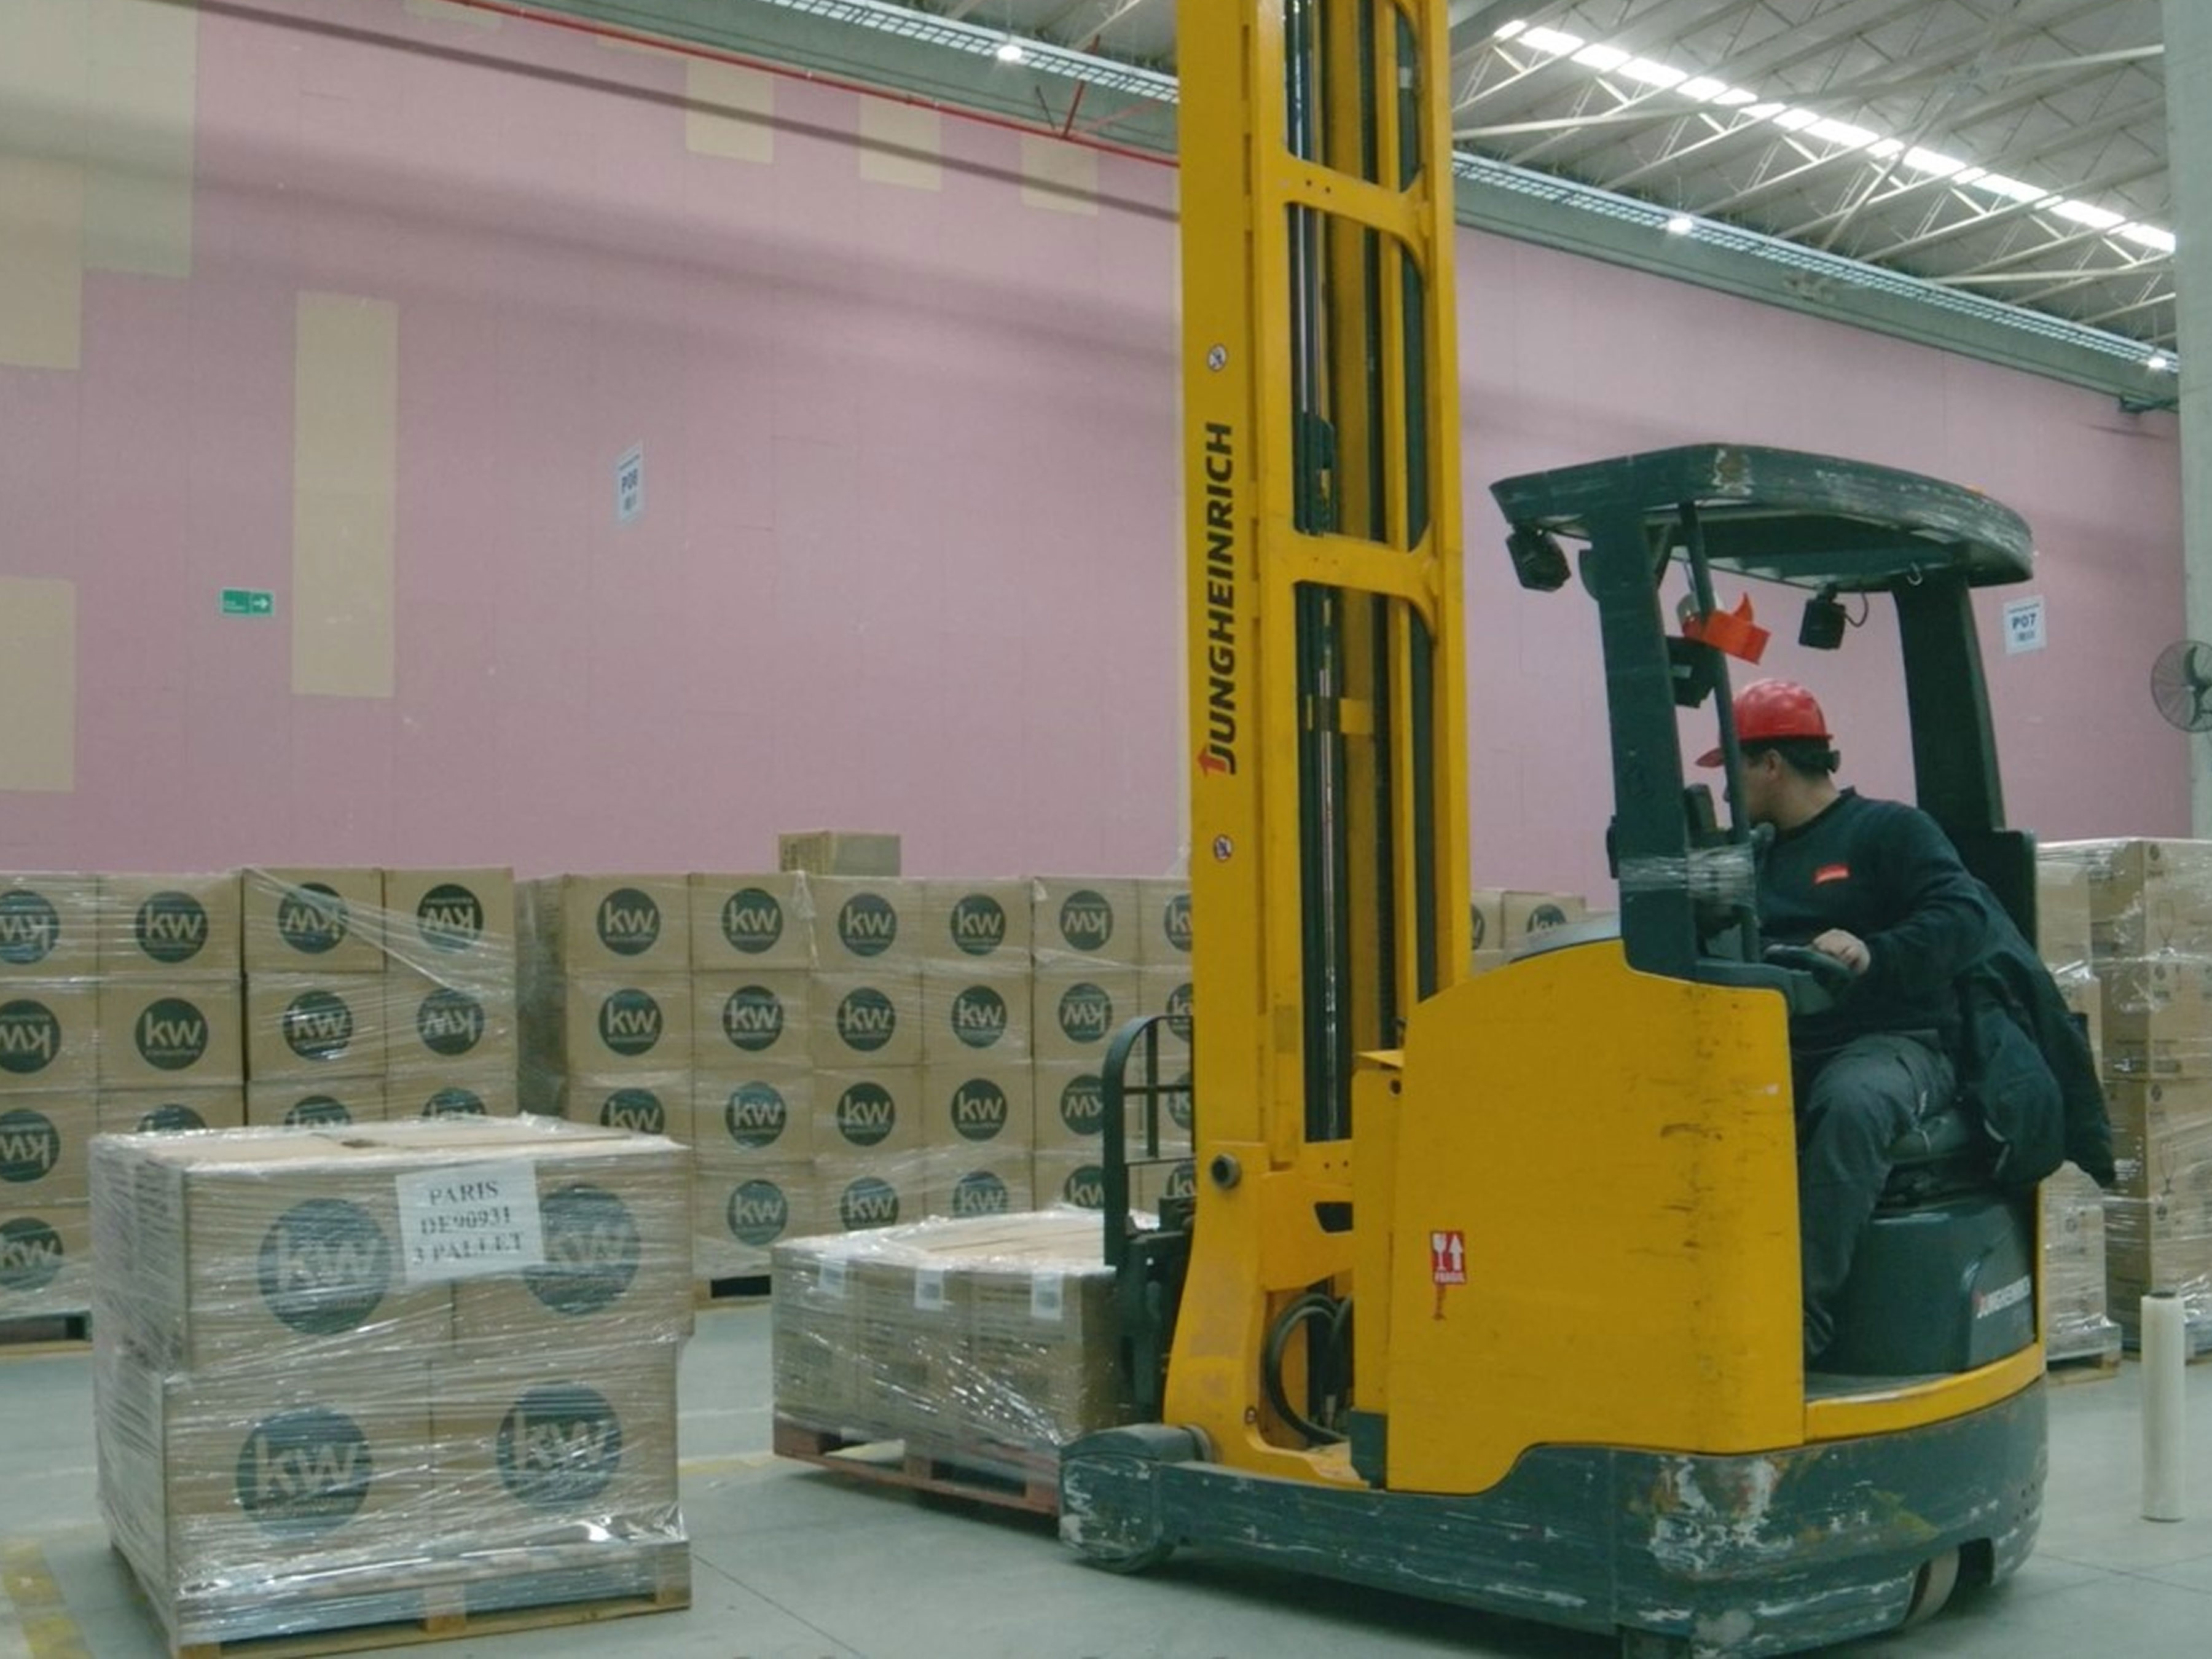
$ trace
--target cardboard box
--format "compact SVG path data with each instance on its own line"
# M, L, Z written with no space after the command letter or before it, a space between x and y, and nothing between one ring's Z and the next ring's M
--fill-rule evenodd
M815 1106L817 1075L805 1066L763 1066L744 1073L702 1074L696 1078L692 1097L694 1147L700 1164L726 1170L756 1164L808 1164L816 1147Z
M1034 1072L1030 1066L945 1064L925 1065L922 1073L924 1145L968 1157L981 1158L1009 1148L1024 1160L1033 1136Z
M246 996L247 1074L250 1081L311 1081L322 1077L352 1077L380 1074L386 1066L389 1008L383 976L269 975L249 977Z
M990 882L934 880L923 884L919 948L926 962L1027 974L1031 966L1032 897L1029 883L1018 880Z
M104 976L147 975L167 979L198 975L235 979L242 970L242 891L237 872L205 875L105 875L99 878L99 972Z
M1136 969L1060 963L1048 968L1041 967L1034 980L1031 1055L1040 1062L1084 1060L1095 1069L1103 1066L1111 1038L1124 1024L1138 1013L1142 985Z
M272 973L323 976L384 972L383 873L377 869L273 869L253 867L241 872L244 963L249 975Z
M52 874L0 874L0 982L19 979L56 981L89 977L99 971L98 878L88 875Z
M2159 957L2106 959L2098 967L2103 1001L2103 1040L2106 1066L2113 1076L2142 1078L2200 1077L2212 1075L2212 957Z
M535 949L548 956L569 975L621 975L687 974L691 966L690 878L684 875L570 875L550 878L526 884L522 906Z
M676 1346L672 1341L615 1354L590 1352L476 1362L438 1361L430 1367L430 1413L439 1512L427 1520L470 1552L497 1552L593 1540L596 1553L611 1555L653 1539L681 1537L677 1486ZM679 1288L689 1306L689 1277Z
M687 1146L694 1139L692 1109L693 1073L684 1071L610 1077L580 1077L567 1079L563 1115L570 1121L648 1134L663 1135Z
M1170 1055L1187 1064L1191 1048L1193 1031L1193 977L1188 963L1177 967L1146 969L1140 971L1138 1012L1146 1015L1164 1014L1170 1017L1159 1036L1159 1051L1164 1062Z
M2166 1079L2130 1079L2108 1081L2106 1091L2113 1136L2118 1194L2142 1198L2201 1192L2212 1198L2212 1078L2179 1077Z
M892 968L911 970L924 955L924 884L890 878L821 877L810 879L809 890L813 912L811 927L815 966L827 973L872 973Z
M804 1238L776 1246L773 1252L772 1366L774 1409L778 1416L836 1431L851 1424L854 1413L855 1307L850 1273L854 1240Z
M812 1084L812 1148L816 1157L867 1160L886 1170L918 1158L928 1143L921 1070L916 1066L862 1069L823 1069L815 1073Z
M472 982L463 978L446 982L404 966L386 975L385 994L390 1005L387 1066L394 1074L470 1069L481 1072L496 1067L512 1074L518 1066L519 1023L514 981Z
M2053 978L2069 1012L2078 1017L2090 1048L2093 1063L2101 1074L2106 1066L2103 1021L2103 988L2094 972L2080 963L2072 963L2055 971Z
M517 953L516 887L511 869L500 867L436 870L386 870L383 876L388 950L392 964L451 983L513 982Z
M692 981L693 1064L697 1069L718 1072L806 1062L813 1050L816 1000L813 975L799 969L763 969L750 972L700 974Z
M2093 951L2098 956L2138 957L2165 952L2188 955L2212 954L2212 842L2130 839L2047 844L2039 850L2039 862L2079 866L2088 883Z
M793 872L758 874L695 874L690 878L692 965L700 973L744 973L760 969L808 969L813 966L813 902L805 874Z
M923 1063L1023 1065L1030 1058L1031 978L1025 967L1017 973L969 963L946 963L932 960L921 970L922 1054Z
M693 994L689 976L588 976L570 977L564 988L563 1026L567 1073L581 1075L670 1071L690 1066L693 1055Z
M967 1218L1025 1212L1032 1207L1033 1188L1030 1152L1025 1144L999 1147L971 1146L936 1148L930 1152L926 1206L929 1215Z
M826 1223L819 1206L817 1177L811 1162L786 1164L762 1164L737 1167L702 1164L695 1174L694 1275L705 1279L751 1276L768 1271L771 1249L781 1243L814 1234Z
M227 1087L100 1092L96 1102L95 1131L103 1133L154 1133L240 1127L246 1121L244 1088L240 1085Z
M386 1117L386 1079L380 1076L332 1078L292 1081L249 1082L245 1091L246 1125L259 1127L341 1127L350 1124L381 1123Z
M0 1210L41 1209L84 1202L88 1195L88 1146L96 1130L96 1109L91 1091L50 1094L12 1093L0 1097Z
M1186 1156L1165 1163L1141 1164L1132 1169L1133 1203L1138 1208L1157 1213L1164 1198L1194 1200L1196 1194L1195 1161Z
M789 832L779 835L779 870L816 876L896 877L901 873L901 842L897 834L822 830L808 832Z
M1536 934L1583 918L1587 913L1587 902L1579 895L1486 888L1472 889L1474 945L1476 950L1502 950L1509 952Z
M93 1287L91 1277L91 1234L88 1209L82 1201L27 1208L16 1207L12 1199L0 1191L0 1321L88 1311Z
M2077 966L2086 968L2093 958L2093 922L2088 871L2083 864L2070 860L2039 858L2037 866L2037 945L2043 963L2055 970Z
M963 1356L968 1386L957 1392L969 1433L993 1443L1047 1449L1127 1419L1129 1411L1115 1358L1120 1346L1114 1279L1099 1261L1103 1241L1094 1237L1077 1249L1054 1243L1041 1259L1024 1262L998 1245L979 1262L959 1268L969 1327Z
M1132 878L1038 878L1032 884L1032 951L1039 969L1099 964L1134 968L1140 958L1142 929L1137 918L1138 884Z
M1040 1145L1032 1156L1033 1197L1037 1206L1069 1206L1088 1210L1099 1210L1104 1204L1104 1173L1097 1148L1080 1150Z
M916 1219L927 1212L927 1159L919 1153L894 1158L818 1157L814 1166L818 1195L817 1227L826 1233L855 1233Z
M1170 879L1140 878L1137 884L1136 908L1140 927L1138 951L1139 965L1150 969L1179 969L1188 976L1192 954L1191 885L1186 877Z
M519 1112L517 1077L511 1067L460 1066L444 1073L421 1066L407 1073L394 1072L386 1081L386 1120L394 1121L412 1118L463 1117L514 1117Z
M240 981L228 978L204 981L105 980L98 987L97 1071L103 1090L240 1085L245 1079L244 1009Z
M817 974L812 988L811 1055L816 1066L833 1067L905 1067L920 1066L924 1057L921 969L909 963L864 973Z
M90 1087L97 1077L98 1000L94 981L47 981L0 980L0 1099L17 1091Z

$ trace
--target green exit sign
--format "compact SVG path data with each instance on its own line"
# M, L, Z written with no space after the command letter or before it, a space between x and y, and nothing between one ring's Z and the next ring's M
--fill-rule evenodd
M221 613L226 616L252 617L269 617L274 614L274 592L266 590L226 589L221 591Z

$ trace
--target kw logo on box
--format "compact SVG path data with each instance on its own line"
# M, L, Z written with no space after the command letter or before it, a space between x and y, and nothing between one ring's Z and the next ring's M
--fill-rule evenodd
M1191 901L1189 892L1178 892L1170 898L1163 911L1163 926L1165 937L1171 948L1187 954L1192 947Z
M1103 1133L1103 1081L1098 1076L1088 1073L1077 1076L1064 1085L1060 1099L1060 1112L1064 1125L1073 1134L1088 1137Z
M337 994L324 990L309 990L295 998L281 1015L280 1030L288 1047L301 1059L325 1063L340 1059L349 1051L356 1033L352 1009Z
M58 945L61 932L60 919L52 903L41 893L19 888L0 896L0 961L14 966L27 966L46 959Z
M988 985L972 985L963 989L955 996L950 1012L952 1032L963 1045L975 1048L986 1048L996 1044L1006 1035L1009 1017L1007 1005L999 993Z
M784 1097L774 1087L763 1082L747 1082L731 1092L725 1105L725 1127L733 1143L743 1149L757 1150L773 1145L788 1127L789 1110Z
M365 1434L351 1418L327 1408L310 1407L277 1414L256 1424L249 1432L235 1462L234 1489L240 1508L267 1530L291 1534L319 1533L343 1526L362 1509L374 1475L374 1460Z
M563 1316L583 1316L599 1312L621 1298L634 1281L641 1262L643 1242L630 1208L616 1194L592 1184L578 1183L544 1197L541 1204L545 1265L525 1270L525 1281L539 1303Z
M142 1012L134 1029L135 1045L142 1059L149 1066L167 1072L189 1069L205 1057L208 1045L208 1024L199 1008L180 998L162 998L152 1003Z
M659 905L650 896L636 889L625 887L605 896L594 917L597 934L603 946L614 954L633 957L648 952L659 939L662 921Z
M838 937L847 950L858 956L870 958L888 950L896 940L899 922L895 908L878 894L863 893L853 896L840 909L837 924Z
M1194 1120L1194 1092L1191 1074L1186 1071L1167 1085L1161 1097L1172 1122L1179 1128L1187 1132L1192 1130Z
M20 1185L46 1179L60 1160L62 1136L57 1125L41 1112L23 1108L0 1115L0 1181Z
M286 890L280 897L276 921L281 939L293 949L307 955L320 955L333 950L347 938L350 930L350 910L345 900L326 884L313 883Z
M634 1058L650 1052L659 1041L663 1029L662 1012L657 1001L647 992L626 988L611 994L603 1002L598 1016L599 1032L603 1045L617 1054Z
M285 1126L291 1127L350 1123L353 1120L350 1113L343 1103L331 1097L319 1095L304 1097L289 1109L284 1118Z
M502 1421L495 1443L495 1459L504 1486L513 1498L534 1508L557 1509L590 1500L604 1492L618 1471L623 1451L623 1431L616 1412L602 1394L580 1383L566 1382L534 1387L514 1403Z
M722 1024L726 1040L739 1049L758 1054L774 1047L782 1036L786 1024L785 1010L777 994L764 987L756 985L740 988L726 1000L722 1014Z
M1091 890L1081 890L1066 896L1060 910L1059 925L1063 940L1072 950L1093 954L1103 949L1111 939L1114 927L1112 907L1103 896Z
M199 954L208 942L210 925L205 910L192 896L180 891L165 890L150 896L138 908L134 919L134 935L141 952L155 961L171 965L185 963Z
M990 955L1005 943L1008 922L1003 907L989 894L970 893L957 900L951 911L948 927L954 946L967 955L980 957Z
M0 1005L0 1069L17 1076L33 1075L47 1068L58 1058L63 1036L58 1019L45 1004L32 999L20 999Z
M789 1203L784 1192L772 1182L755 1179L744 1182L732 1194L726 1206L726 1226L732 1238L754 1247L764 1247L781 1237L789 1222Z
M626 1089L616 1091L602 1103L599 1121L602 1126L658 1135L665 1132L666 1121L665 1109L659 1097L650 1091L641 1089Z
M896 1012L889 999L880 991L864 987L850 992L841 1001L836 1017L837 1035L848 1047L864 1053L872 1053L886 1046L896 1034Z
M956 1184L951 1195L951 1208L954 1217L969 1217L1008 1213L1012 1207L1011 1194L1003 1180L988 1170L976 1170L963 1176Z
M774 948L782 936L785 913L777 897L760 888L746 888L730 895L721 908L720 923L726 939L733 949L746 954L760 955Z
M15 1218L0 1223L0 1288L17 1292L40 1290L51 1284L65 1264L66 1249L58 1231L48 1222L34 1218Z
M1171 1165L1164 1194L1165 1197L1172 1199L1185 1199L1195 1197L1194 1162L1189 1159L1183 1159Z
M848 1184L841 1196L839 1206L840 1221L847 1231L857 1231L896 1224L901 1207L897 1194L888 1183L875 1176L860 1176Z
M835 1120L840 1134L853 1146L866 1147L878 1145L890 1135L896 1125L897 1104L886 1089L871 1081L862 1080L848 1086L835 1106Z
M207 1127L200 1113L182 1103L165 1103L143 1115L136 1125L135 1133L155 1133L193 1131Z
M431 888L418 902L416 914L418 933L425 944L434 949L453 952L466 951L483 937L486 923L483 906L478 896L463 884L447 883Z
M471 1091L459 1087L448 1087L439 1090L425 1102L421 1115L425 1118L436 1118L462 1116L477 1117L488 1115L488 1109L483 1099Z
M1104 1041L1113 1024L1114 1009L1110 995L1103 987L1086 981L1069 987L1060 1000L1057 1016L1062 1034L1072 1042L1089 1044Z
M963 1139L984 1143L997 1139L1006 1128L1010 1116L1010 1106L1003 1089L988 1079L971 1079L959 1086L951 1100L951 1115L955 1130Z
M453 988L441 987L424 998L417 1009L416 1025L421 1042L433 1052L446 1057L457 1057L467 1054L482 1042L486 1033L487 1018L482 1004L473 997Z
M1062 1197L1068 1202L1079 1207L1096 1210L1103 1208L1104 1200L1103 1170L1096 1164L1085 1164L1071 1172L1063 1182Z
M1187 981L1176 986L1170 994L1166 1009L1170 1030L1177 1039L1187 1044L1191 1041L1193 1027L1193 987Z
M293 1329L309 1335L329 1335L358 1328L374 1312L391 1287L393 1250L389 1238L377 1221L362 1207L346 1200L315 1199L302 1201L280 1215L264 1232L258 1252L258 1282L263 1301L273 1316Z

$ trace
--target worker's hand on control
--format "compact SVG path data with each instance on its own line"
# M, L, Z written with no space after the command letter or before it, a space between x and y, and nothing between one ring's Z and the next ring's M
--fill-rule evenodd
M1856 935L1845 930L1832 928L1811 940L1811 948L1841 962L1856 975L1863 975L1870 965L1871 953L1866 943Z

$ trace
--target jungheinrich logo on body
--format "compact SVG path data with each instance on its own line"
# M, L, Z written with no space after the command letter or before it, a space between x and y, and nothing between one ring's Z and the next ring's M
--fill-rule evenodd
M641 956L651 951L659 941L663 921L658 903L648 895L635 888L623 887L607 894L602 900L595 915L595 929L602 945L613 954L627 957Z
M376 1473L371 1448L358 1422L343 1413L320 1407L276 1413L253 1425L235 1460L234 1490L240 1509L265 1530L289 1534L323 1533L341 1527L360 1512Z
M204 907L191 894L172 890L152 894L138 906L134 920L134 936L140 951L147 957L167 965L181 965L198 955L210 941L210 920Z
M350 934L350 910L346 900L325 883L312 883L285 889L277 900L276 923L280 937L290 948L307 956L320 956L336 949Z
M744 954L760 955L771 950L780 942L785 926L784 908L777 896L758 887L748 887L728 896L721 908L720 923L725 937L733 949Z
M611 1052L631 1059L649 1053L659 1042L663 1030L663 1013L657 1001L646 991L632 988L617 990L604 1000L597 1018L601 1042Z
M310 1198L280 1214L264 1232L258 1254L258 1279L262 1300L274 1318L306 1335L327 1335L357 1328L373 1316L392 1286L393 1251L390 1238L367 1210L348 1200Z
M851 896L842 907L836 921L839 941L853 954L865 957L873 957L889 949L896 940L899 921L894 907L878 894L863 892Z
M790 1222L787 1194L774 1182L762 1178L746 1181L732 1193L726 1206L726 1225L730 1235L738 1242L758 1248L767 1246L782 1236Z
M1201 458L1205 478L1205 523L1206 540L1204 617L1204 665L1206 676L1206 742L1197 759L1202 772L1233 777L1238 770L1239 681L1237 514L1235 433L1225 422L1206 422Z
M187 1070L204 1059L209 1047L209 1026L204 1013L195 1004L179 997L163 997L150 1003L141 1012L133 1027L134 1044L140 1056L149 1066L164 1071Z
M66 1248L58 1231L48 1221L34 1217L18 1217L0 1222L0 1289L18 1292L42 1290L54 1281L66 1261Z
M466 951L483 938L486 925L484 909L480 897L467 886L447 882L432 887L418 902L416 912L417 931L423 942L434 949L451 952Z
M58 1018L45 1002L27 996L0 1003L0 1070L15 1076L32 1076L46 1070L59 1057L64 1036Z
M770 1084L750 1080L731 1091L725 1105L725 1127L734 1145L750 1150L760 1150L773 1145L783 1135L789 1125L789 1109L784 1096Z
M997 899L987 893L969 893L957 901L951 913L948 927L952 944L964 954L983 957L994 952L1005 944L1008 921L1004 909Z
M43 894L33 890L17 888L0 895L0 963L19 967L35 964L51 955L60 941L61 921L53 903Z
M517 1400L503 1419L495 1440L495 1460L503 1485L513 1498L534 1508L559 1509L596 1498L611 1484L620 1467L624 1441L618 1415L605 1396L582 1383L565 1382L534 1387Z
M599 1312L620 1299L634 1281L641 1266L643 1243L630 1207L616 1193L590 1183L574 1183L543 1198L540 1206L545 1265L525 1270L525 1281L539 1303L564 1316L580 1316Z
M601 1104L599 1120L602 1126L659 1135L665 1131L666 1117L665 1106L656 1094L647 1089L626 1088L612 1091Z

